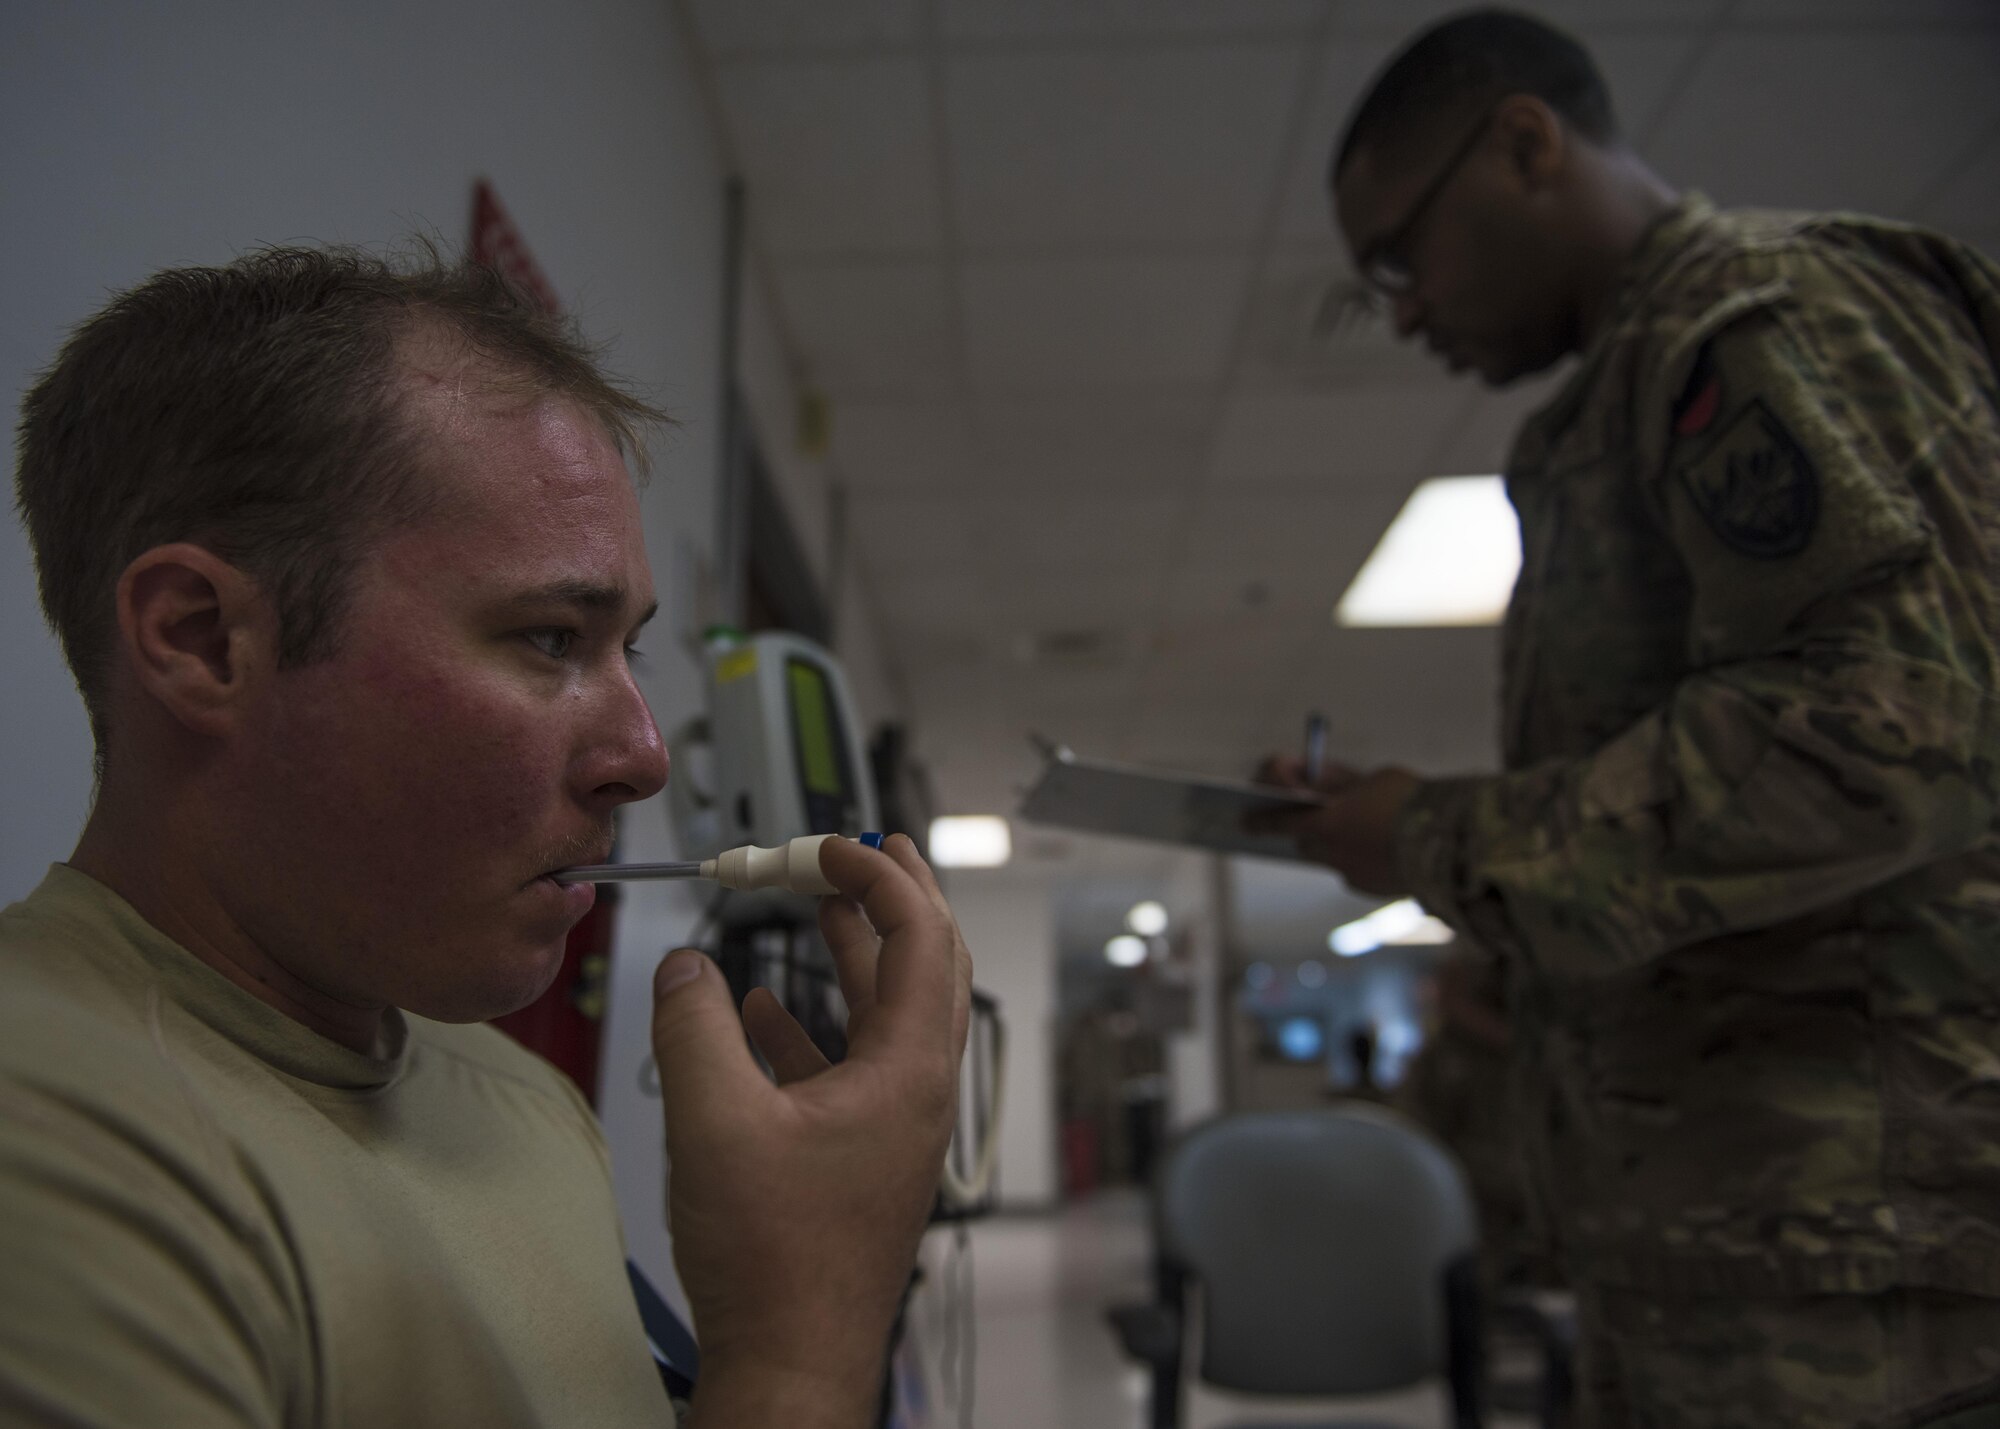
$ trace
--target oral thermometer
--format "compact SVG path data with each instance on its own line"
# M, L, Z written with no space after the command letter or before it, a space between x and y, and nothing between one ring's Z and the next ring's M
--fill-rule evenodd
M822 874L819 864L820 845L838 835L822 834L797 837L776 848L745 846L730 849L708 860L659 863L633 863L578 866L557 871L552 877L559 883L595 883L671 879L709 879L725 889L744 891L777 888L800 894L825 895L839 891ZM870 847L881 847L882 835L868 832L858 840Z

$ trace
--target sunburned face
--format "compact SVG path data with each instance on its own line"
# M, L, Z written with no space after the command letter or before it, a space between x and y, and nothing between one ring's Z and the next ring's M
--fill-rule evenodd
M630 665L631 646L655 605L636 494L617 450L590 416L556 399L495 392L452 375L417 376L413 418L434 433L426 458L445 498L422 522L384 537L359 563L332 657L282 674L253 732L238 806L257 811L235 862L251 870L234 901L247 933L305 983L343 1004L396 1006L444 1020L486 1019L526 1004L554 979L567 932L592 905L591 887L557 885L549 872L608 853L614 808L655 794L667 779L668 756Z

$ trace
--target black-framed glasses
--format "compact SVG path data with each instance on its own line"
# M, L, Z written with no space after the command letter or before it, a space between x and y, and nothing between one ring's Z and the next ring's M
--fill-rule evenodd
M1388 233L1373 243L1360 265L1361 276L1370 287L1383 295L1407 293L1414 285L1414 275L1408 260L1411 243L1420 222L1487 130L1497 111L1489 110L1470 131L1414 201L1402 220Z

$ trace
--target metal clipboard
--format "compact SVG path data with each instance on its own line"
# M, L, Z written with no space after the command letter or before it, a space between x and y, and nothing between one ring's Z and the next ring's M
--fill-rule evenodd
M1278 835L1248 833L1241 824L1253 812L1316 807L1320 801L1314 795L1268 786L1079 758L1067 748L1038 738L1034 741L1046 760L1036 782L1024 795L1018 813L1024 820L1064 828L1282 860L1301 860L1294 840Z

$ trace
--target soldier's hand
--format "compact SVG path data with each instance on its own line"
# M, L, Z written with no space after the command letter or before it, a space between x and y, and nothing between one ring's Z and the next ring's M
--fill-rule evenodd
M1326 764L1316 780L1308 780L1304 760L1295 755L1273 754L1262 760L1253 776L1255 782L1290 789L1330 795L1340 793L1362 777L1361 771L1339 764Z
M691 1304L704 1360L695 1404L699 1422L861 1427L873 1419L891 1327L932 1204L957 1108L957 1076L969 1018L971 960L936 883L909 839L897 836L879 852L839 839L822 846L821 869L844 894L822 900L821 921L850 1011L848 1057L832 1067L768 991L752 992L739 1019L721 972L697 952L671 954L656 973L652 1036L659 1068L671 1165L669 1203L675 1260ZM774 1086L757 1067L744 1042L746 1028L778 1079Z
M1394 842L1396 823L1405 802L1422 781L1414 773L1396 766L1363 773L1344 768L1329 769L1314 788L1324 796L1318 807L1253 815L1246 823L1251 830L1288 836L1296 841L1302 857L1329 866L1355 890L1382 897L1399 897L1409 892L1396 866ZM1304 789L1303 768L1274 758L1262 767L1272 775L1263 782Z

